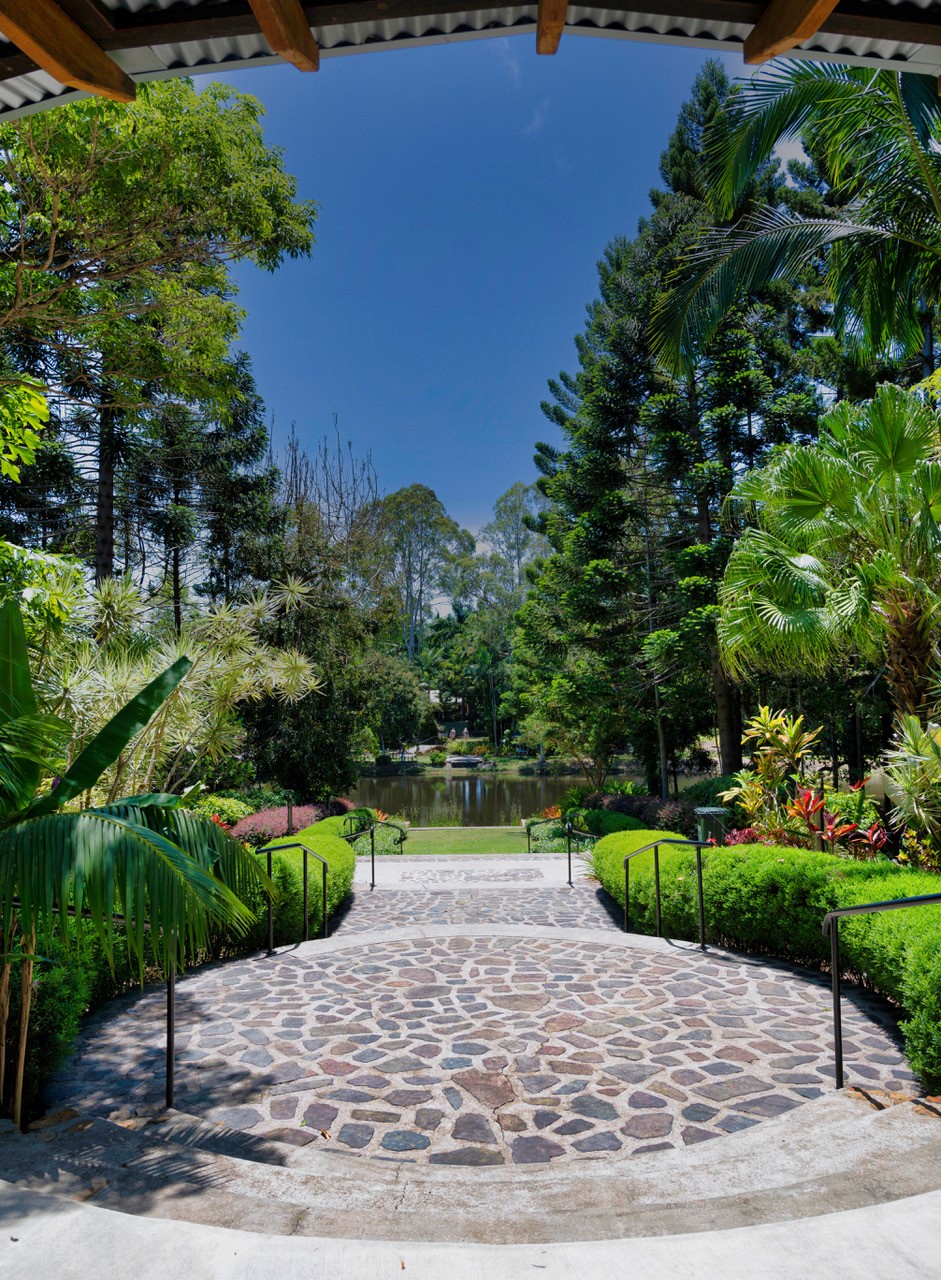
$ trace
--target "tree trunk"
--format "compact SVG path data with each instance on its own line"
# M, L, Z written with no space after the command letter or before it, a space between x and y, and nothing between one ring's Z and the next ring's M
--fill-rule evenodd
M95 581L97 587L114 574L114 518L115 440L113 407L103 393L99 416L98 469L96 500L95 551Z
M849 779L851 784L861 781L863 774L863 765L861 743L861 730L858 703L854 702L850 717L849 731L847 741L847 760Z
M180 551L178 547L174 547L171 552L172 560L172 584L173 606L174 626L178 637L182 631L181 586L180 559Z
M658 746L659 768L659 787L661 799L665 801L669 800L669 772L668 751L662 715L659 688L655 687L655 708Z
M5 1094L7 1037L10 1003L11 963L5 960L0 967L0 1109L2 1109ZM11 924L9 936L0 935L0 948L5 956L11 953L16 930L15 921Z
M714 646L711 663L711 670L716 710L720 758L719 765L719 774L732 774L741 769L743 764L741 738L742 732L741 700L739 690L730 680L722 665L718 650Z
M33 927L28 936L23 934L23 949L20 980L21 996L16 1069L11 1117L16 1128L22 1128L22 1107L24 1086L28 1027L32 997L33 957L36 949L36 933Z
M886 601L879 610L885 622L886 630L886 654L885 677L890 687L895 710L904 715L914 715L924 722L928 708L928 694L932 683L936 654L932 628L919 601L897 597Z

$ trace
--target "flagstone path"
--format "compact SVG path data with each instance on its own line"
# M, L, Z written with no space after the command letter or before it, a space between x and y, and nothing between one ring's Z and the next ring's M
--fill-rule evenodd
M833 1087L829 988L824 978L775 962L623 934L597 886L581 877L565 885L565 857L504 859L384 859L376 865L381 885L370 893L361 864L354 899L329 940L205 968L178 983L177 1108L241 1131L358 1156L441 1165L530 1165L628 1156L718 1139L808 1103ZM163 991L118 1000L89 1019L77 1050L52 1089L56 1102L118 1118L160 1103L163 1085ZM887 1006L858 994L844 1004L845 1053L848 1081L894 1092L917 1093Z

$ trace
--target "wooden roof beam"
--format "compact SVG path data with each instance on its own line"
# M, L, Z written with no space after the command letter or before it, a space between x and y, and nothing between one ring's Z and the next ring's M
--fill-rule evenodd
M567 0L539 0L537 15L537 55L553 55L557 52L567 16Z
M306 19L300 0L250 0L251 7L263 34L273 51L302 71L315 71L319 69L319 50Z
M747 37L744 46L745 62L749 64L760 64L792 49L815 35L836 6L838 0L771 0Z
M121 102L134 101L135 84L88 34L52 0L0 0L0 32L28 57L60 83Z

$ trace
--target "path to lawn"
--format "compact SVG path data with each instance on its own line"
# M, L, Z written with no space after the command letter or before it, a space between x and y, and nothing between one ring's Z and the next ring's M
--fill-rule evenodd
M452 827L412 828L409 832L403 851L408 854L458 855L463 854L518 854L527 852L526 831L520 826L507 827Z

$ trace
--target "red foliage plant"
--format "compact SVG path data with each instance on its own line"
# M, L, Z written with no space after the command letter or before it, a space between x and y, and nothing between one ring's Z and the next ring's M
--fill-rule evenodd
M231 831L236 839L260 848L271 841L288 835L288 808L282 807L265 809L241 819ZM347 800L334 799L325 804L303 805L294 806L292 832L297 832L325 818L349 812L354 806Z

